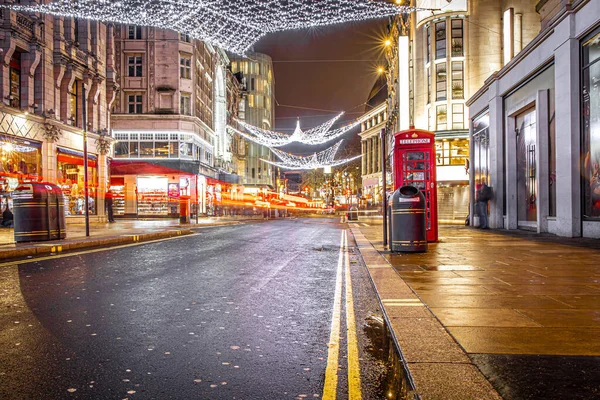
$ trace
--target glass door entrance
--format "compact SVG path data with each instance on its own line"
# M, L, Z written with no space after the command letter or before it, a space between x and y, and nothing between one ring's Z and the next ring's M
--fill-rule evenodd
M536 163L537 157L536 148L537 144L536 139L536 111L532 108L517 116L516 121L517 151L517 203L518 225L521 227L537 227L537 176Z

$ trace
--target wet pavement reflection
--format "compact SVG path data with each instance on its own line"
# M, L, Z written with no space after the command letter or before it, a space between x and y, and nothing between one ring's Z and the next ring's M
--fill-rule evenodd
M412 386L408 380L406 371L396 348L389 330L383 319L379 316L370 316L365 322L363 329L364 334L370 340L370 345L366 347L367 352L385 368L386 372L384 376L380 381L380 385L375 393L379 396L376 398L384 398L392 400L403 400L411 398Z

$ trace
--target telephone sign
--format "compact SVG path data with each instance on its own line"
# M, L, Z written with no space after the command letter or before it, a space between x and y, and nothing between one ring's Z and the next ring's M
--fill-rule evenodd
M437 195L435 145L435 135L431 132L412 128L395 134L394 149L394 190L406 185L416 187L424 194L426 201L426 210L427 238L428 242L437 242L438 236Z

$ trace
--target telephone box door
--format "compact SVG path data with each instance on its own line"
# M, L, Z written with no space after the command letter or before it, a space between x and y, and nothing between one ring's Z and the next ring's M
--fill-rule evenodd
M437 193L435 151L435 135L431 132L413 129L395 133L394 158L394 190L407 185L417 187L424 194L426 201L426 212L427 238L428 242L437 242L438 238Z

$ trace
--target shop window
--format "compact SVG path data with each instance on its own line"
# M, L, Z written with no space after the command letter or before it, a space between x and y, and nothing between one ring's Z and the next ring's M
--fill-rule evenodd
M441 63L436 65L436 101L442 101L447 99L447 90L446 86L447 78L447 68L446 63Z
M12 56L10 62L10 70L9 74L10 80L9 104L11 107L20 108L21 77L21 55L19 52L15 51Z
M140 142L140 157L145 158L152 158L154 155L154 143L152 142Z
M142 112L142 96L141 94L138 94L134 95L128 95L128 113L131 114L141 114Z
M483 181L489 184L490 180L489 165L490 165L489 144L489 113L485 113L485 114L474 119L472 123L473 137L472 135L473 156L472 175L473 173L474 180L477 184Z
M154 157L157 158L168 158L169 154L169 143L167 142L160 142L156 141L154 145Z
M451 62L452 70L452 99L464 99L464 76L463 61L457 62Z
M446 22L442 21L435 24L435 31L436 55L436 59L446 58Z
M463 19L451 19L451 57L460 57L464 56L463 43Z
M67 215L85 215L85 206L84 185L85 181L84 160L82 153L71 150L64 149L60 149L57 157L58 165L58 183L62 190L65 198L65 211ZM98 187L97 160L96 156L90 155L88 158L88 205L90 214L97 214L97 191Z
M170 142L169 145L169 157L172 158L178 158L179 156L179 143L177 142Z
M464 129L464 105L462 104L452 104L452 128L455 129Z
M115 158L125 158L129 157L129 142L116 142L114 146L114 154Z
M158 215L165 216L169 214L168 178L164 177L138 177L137 182L137 189L138 193L137 197L138 215Z
M142 30L141 26L135 25L129 25L128 28L128 39L133 40L137 40L142 39Z
M445 105L439 105L437 106L436 107L436 130L446 130L447 128L447 106Z
M183 79L191 79L191 57L187 56L181 56L180 59L180 77Z
M41 179L40 173L42 169L41 158L41 143L10 136L0 135L0 197L8 196L18 185L21 182L28 180L36 181Z
M593 34L587 37L582 43L582 101L583 113L582 126L584 146L584 216L588 218L600 218L600 30L596 30Z
M469 156L469 140L465 138L456 138L452 139L436 140L436 161L437 165L447 166L450 165L457 165L464 166Z
M180 100L180 113L184 115L191 115L191 96L188 94L182 94Z
M139 142L135 141L137 142L130 142L129 145L129 157L132 158L138 158L139 156Z
M142 77L143 65L142 60L142 56L140 55L135 55L133 56L129 56L127 57L128 63L128 76L131 77Z

